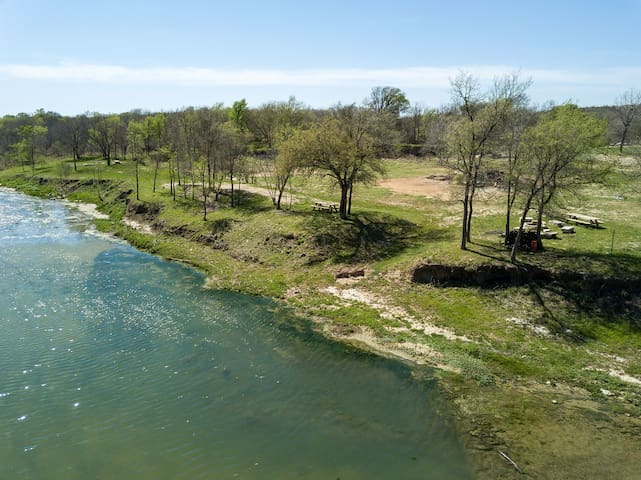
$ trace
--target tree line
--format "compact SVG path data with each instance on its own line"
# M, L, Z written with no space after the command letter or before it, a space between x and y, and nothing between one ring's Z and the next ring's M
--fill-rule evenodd
M631 89L620 96L613 106L581 109L574 104L533 106L526 94L531 82L516 75L506 75L484 89L477 78L464 72L451 81L452 103L435 110L411 104L403 92L396 87L376 87L361 104L339 105L323 110L309 108L292 97L283 102L270 102L251 109L243 98L227 108L223 104L156 113L136 110L119 114L89 113L70 117L40 110L32 114L8 115L0 118L0 167L17 165L34 170L40 156L72 157L74 170L83 156L100 156L109 168L113 161L129 160L135 163L137 197L139 193L138 166L142 161L154 169L153 191L161 168L169 174L171 195L181 194L202 202L203 216L206 220L208 203L217 201L223 190L230 190L230 206L235 206L235 183L260 173L269 190L276 208L281 208L283 195L292 176L300 171L321 172L333 180L340 189L339 214L344 219L350 216L354 184L371 182L384 172L382 158L407 153L436 156L456 173L462 187L461 248L466 249L471 237L475 201L479 188L493 172L505 192L505 234L508 239L513 212L519 211L519 236L528 213L535 209L539 220L539 244L541 217L560 195L603 174L603 166L587 153L597 146L609 143L623 147L641 140L641 93ZM511 257L516 258L517 239Z

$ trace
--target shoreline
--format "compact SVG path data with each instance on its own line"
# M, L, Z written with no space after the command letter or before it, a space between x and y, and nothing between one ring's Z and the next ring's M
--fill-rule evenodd
M99 228L127 241L134 247L169 260L187 264L205 273L208 288L232 290L271 298L286 305L310 320L317 331L330 340L341 342L372 353L405 362L418 371L427 366L439 382L439 387L451 402L451 410L462 442L478 478L511 478L519 472L498 452L503 452L531 478L559 478L556 473L563 472L564 478L589 478L590 473L607 470L598 459L605 454L624 462L624 452L640 448L641 418L607 410L607 395L599 402L591 392L557 381L540 382L532 379L498 378L486 386L482 377L467 377L460 372L471 367L467 364L457 364L458 354L444 358L443 352L419 340L428 337L441 343L462 345L463 351L476 349L475 339L433 324L427 317L420 320L400 307L398 297L393 301L379 289L380 285L390 280L396 290L415 287L402 275L388 280L379 273L343 280L334 273L313 285L297 285L294 278L287 279L288 293L273 295L253 274L266 267L229 258L229 252L216 249L185 237L172 238L145 225L138 219L119 219L86 207L102 217L96 219ZM384 321L382 325L346 324L335 314L337 309L348 309L348 314L371 310ZM634 478L633 468L626 464L616 466L617 478ZM219 267L214 262L227 257L235 269ZM585 440L577 454L576 440L567 445L568 438ZM566 459L580 457L572 462L571 474ZM589 443L588 439L598 438L600 442Z
M292 296L272 297L272 299L298 311L299 315L308 319L315 330L330 341L338 342L373 354L405 363L417 374L428 368L431 376L438 379L439 389L451 403L448 413L454 421L459 439L465 450L472 468L479 479L512 478L523 475L535 478L557 478L556 473L546 476L545 471L551 467L554 473L564 462L564 436L557 432L558 438L546 441L556 444L555 450L562 453L551 459L523 445L517 448L521 434L517 428L509 435L486 418L487 412L480 414L472 409L478 401L474 386L459 386L457 378L460 369L442 360L436 351L423 344L388 340L366 327L344 328L328 317L320 317L305 307L291 302ZM597 431L604 437L610 437L612 441L620 441L618 427L612 426L610 420L602 419L595 431L592 425L583 425L583 411L602 412L602 404L592 399L590 393L582 389L553 382L542 384L534 382L522 385L507 381L494 386L492 392L482 392L479 397L501 405L506 396L534 397L542 401L535 407L542 417L562 415L577 437L589 441ZM374 298L364 291L358 291L358 284L367 277L341 282L336 278L333 285L320 290L339 299L364 304L377 310L382 317L408 317L407 313L386 304L385 300ZM439 335L450 341L473 342L465 337L427 322L420 325L426 335ZM140 233L156 237L164 235L139 221L123 219L122 223ZM197 264L185 259L164 257L168 260L184 263L203 271L211 288L218 288L215 279ZM527 428L527 435L538 432L536 441L555 425L547 420L540 428ZM629 418L626 428L641 431L641 419ZM584 455L594 456L600 448L583 444ZM580 469L580 476L567 478L587 478L595 465ZM626 474L617 473L621 479L634 479L633 469ZM243 294L257 295L263 294L241 288ZM609 375L620 378L626 376L610 370ZM629 448L636 448L638 442L631 442ZM631 377L634 384L640 380Z

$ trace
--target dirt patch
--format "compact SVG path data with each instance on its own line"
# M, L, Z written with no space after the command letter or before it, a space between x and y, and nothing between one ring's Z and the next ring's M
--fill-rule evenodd
M125 217L122 219L122 223L139 232L147 234L152 234L154 233L152 228L149 224L135 220L133 218Z
M97 210L97 205L88 203L84 203L64 201L65 205L70 206L68 207L74 208L83 213L97 219L110 219L109 215L102 213Z
M396 193L421 196L447 201L455 199L457 187L452 182L450 177L446 175L434 175L428 177L424 176L407 178L391 179L387 179L379 181L378 185L384 188L391 190Z

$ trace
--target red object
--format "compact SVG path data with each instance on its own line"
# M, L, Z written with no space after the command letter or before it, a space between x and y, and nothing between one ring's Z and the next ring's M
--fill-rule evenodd
M536 252L538 247L537 242L537 240L532 240L530 244L530 249L532 252Z

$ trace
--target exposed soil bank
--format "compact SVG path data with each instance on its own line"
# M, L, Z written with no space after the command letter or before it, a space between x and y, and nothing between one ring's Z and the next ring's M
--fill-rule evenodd
M473 286L488 287L505 285L514 286L536 283L559 282L567 285L575 284L585 290L591 291L616 290L641 291L641 278L637 277L625 278L601 276L579 272L567 271L554 271L532 266L496 265L490 264L471 267L430 263L417 266L412 273L412 281L416 283L432 284L438 286Z

